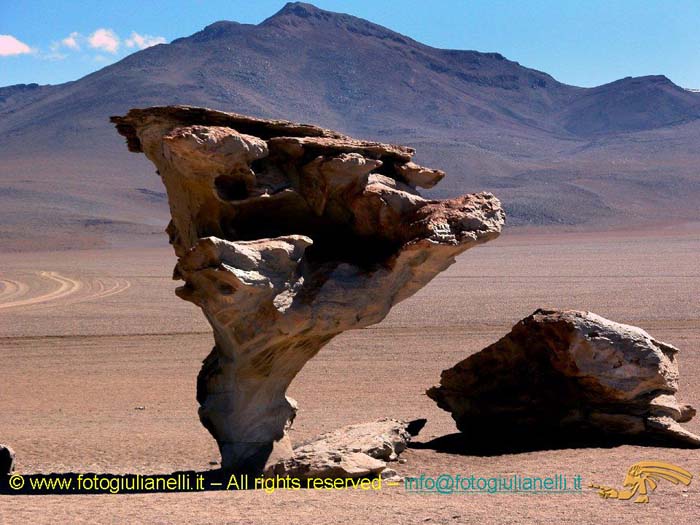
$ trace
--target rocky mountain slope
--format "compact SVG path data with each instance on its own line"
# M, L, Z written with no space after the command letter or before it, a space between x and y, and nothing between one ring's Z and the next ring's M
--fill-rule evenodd
M527 68L496 53L435 49L360 18L321 10L308 4L292 3L258 25L219 21L188 37L140 51L79 80L55 86L22 85L0 88L0 238L8 249L99 246L103 244L149 242L166 222L164 191L150 166L136 155L127 154L107 117L124 113L132 107L171 104L199 105L261 117L290 119L334 128L360 137L409 144L420 151L418 161L446 170L448 174L434 196L445 197L478 190L492 190L503 200L511 225L566 225L583 228L696 220L700 183L697 167L700 163L700 95L678 87L663 76L628 78L590 89L564 85L547 74Z

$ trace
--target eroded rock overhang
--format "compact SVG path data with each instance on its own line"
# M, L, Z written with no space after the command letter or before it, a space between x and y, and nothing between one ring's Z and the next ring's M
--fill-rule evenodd
M472 194L449 200L425 200L416 189L436 185L445 173L412 163L413 148L358 140L330 130L278 120L265 120L184 105L131 110L126 116L111 118L134 152L143 152L157 167L167 191L172 218L167 233L179 259L173 277L186 281L176 294L200 306L213 328L216 345L205 362L198 380L199 417L219 443L225 468L250 467L261 472L274 458L294 456L285 434L297 407L285 394L288 385L307 361L336 334L382 321L393 305L416 292L452 263L457 254L498 236L505 219L499 200L489 193Z

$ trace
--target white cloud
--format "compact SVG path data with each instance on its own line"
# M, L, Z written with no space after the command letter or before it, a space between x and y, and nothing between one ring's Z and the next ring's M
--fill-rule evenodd
M78 40L82 36L77 32L71 32L68 37L61 40L61 45L70 49L75 50L80 50L80 46Z
M36 53L39 58L47 60L63 60L68 58L68 51L81 52L88 48L94 49L102 53L106 52L115 55L119 50L122 43L129 49L143 49L166 42L165 37L142 34L132 31L130 36L122 41L118 35L112 29L98 28L90 35L86 36L76 31L72 32L64 38L54 41L44 50L33 49L13 36L9 35L0 35L0 56L7 56ZM102 55L97 55L93 57L95 61L102 62L108 61L108 58Z
M81 42L84 43L86 38L77 32L71 32L68 36L58 41L52 42L49 47L49 52L43 54L43 57L51 60L61 60L65 59L69 56L63 52L66 49L73 51L81 51Z
M101 28L96 30L93 34L88 37L88 42L90 47L108 52L113 54L117 52L121 41L115 32L109 29Z
M22 42L13 36L9 35L0 35L0 56L11 56L31 53L32 49L26 44Z
M138 47L139 49L143 49L159 44L166 43L166 39L162 36L142 35L136 32L132 31L131 36L125 40L126 46L130 48Z

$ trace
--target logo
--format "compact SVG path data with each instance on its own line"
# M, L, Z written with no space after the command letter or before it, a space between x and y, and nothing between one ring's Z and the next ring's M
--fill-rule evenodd
M598 495L605 499L629 500L637 496L634 503L649 503L649 493L654 491L661 480L666 480L676 485L680 483L687 486L691 483L693 475L686 470L673 464L657 461L642 461L631 466L623 482L623 489L617 489L600 485L590 484L589 487L598 490Z

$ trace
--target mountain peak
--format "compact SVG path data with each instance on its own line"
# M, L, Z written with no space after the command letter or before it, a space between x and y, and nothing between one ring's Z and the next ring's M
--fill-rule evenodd
M406 44L415 42L411 39L382 26L348 14L323 10L311 4L302 2L289 2L278 12L261 23L261 27L272 27L289 30L302 29L331 29L335 31L340 28L359 35L379 38L383 40L388 39Z
M322 13L330 13L330 12L322 10L311 4L303 2L288 2L283 8L270 18L290 15L305 18L312 16L316 16Z
M669 78L664 75L645 75L647 76L631 77L630 76L623 78L615 82L625 83L646 84L652 84L667 85L676 86Z
M279 11L262 22L260 26L297 26L306 24L315 25L319 23L325 23L344 18L352 19L356 18L348 15L323 10L311 4L299 2L289 2Z
M626 93L630 90L663 89L669 89L679 91L683 91L683 89L672 82L669 78L664 75L648 75L644 76L634 77L629 76L590 89L593 91L604 91L608 90L619 91Z

